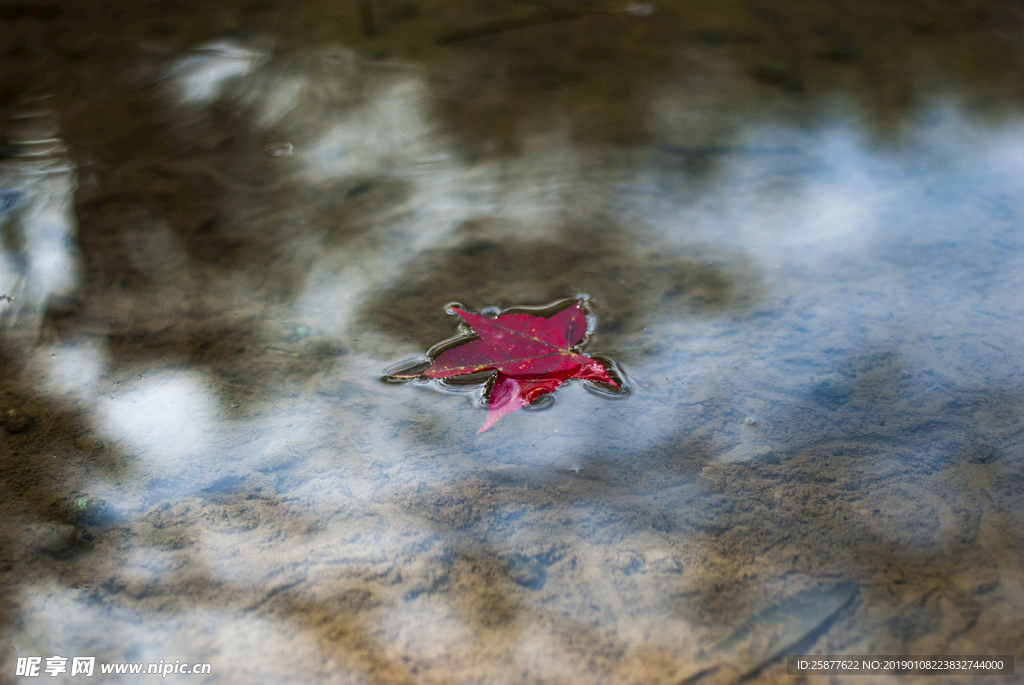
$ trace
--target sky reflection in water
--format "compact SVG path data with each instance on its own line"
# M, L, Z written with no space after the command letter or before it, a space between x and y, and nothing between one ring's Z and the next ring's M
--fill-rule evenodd
M523 119L516 154L471 155L437 118L434 65L367 58L354 49L324 44L279 51L264 37L221 39L159 58L146 77L172 152L82 165L73 177L70 152L49 172L14 154L4 161L2 196L23 198L3 215L4 396L8 638L19 655L97 655L101 661L189 660L213 663L215 681L347 682L671 680L728 682L753 671L765 682L786 677L769 660L794 643L824 653L1007 653L1022 637L1020 580L1021 246L1019 231L1024 121L983 119L950 95L917 109L901 135L886 141L837 95L810 124L714 113L729 109L694 105L687 85L668 78L648 91L648 141L628 145L582 144L562 125ZM541 303L579 293L590 294L599 325L587 349L615 357L638 383L628 400L611 402L568 384L549 410L511 414L485 435L474 434L484 415L463 398L379 382L384 368L456 332L442 305L459 300L471 308ZM264 143L285 138L295 146L290 156L264 157Z

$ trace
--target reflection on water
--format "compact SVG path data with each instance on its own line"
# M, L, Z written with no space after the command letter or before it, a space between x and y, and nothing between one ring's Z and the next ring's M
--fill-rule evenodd
M7 325L15 325L19 316L34 328L51 302L58 309L72 306L67 299L77 286L78 274L75 219L73 209L76 182L74 165L70 161L60 135L59 115L48 106L47 98L36 98L16 103L2 141L4 159L0 163L0 285L5 306L0 314Z
M1021 12L1009 3L830 6L809 4L716 8L667 3L507 4L378 1L343 4L109 7L104 23L71 10L26 3L0 6L3 145L0 163L0 358L3 617L7 673L21 656L95 656L103 662L210 662L209 682L772 682L784 680L784 654L1008 654L1024 644L1022 566L1022 211ZM546 411L512 413L480 436L481 406L380 379L381 370L453 334L443 308L456 302L473 311L569 298L586 292L601 321L587 346L619 361L633 381L629 401L610 402L569 383Z

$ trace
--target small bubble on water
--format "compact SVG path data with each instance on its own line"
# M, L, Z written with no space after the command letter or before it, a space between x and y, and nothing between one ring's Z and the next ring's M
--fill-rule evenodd
M491 318L495 318L500 315L501 311L500 308L491 306L493 307L487 307L481 310L481 314Z
M273 159L285 158L291 156L294 151L294 146L292 142L286 139L281 139L268 142L263 146L263 153L265 157Z
M466 311L466 306L459 302L450 302L445 307L445 312L449 315L457 315L457 312L454 310L459 310Z

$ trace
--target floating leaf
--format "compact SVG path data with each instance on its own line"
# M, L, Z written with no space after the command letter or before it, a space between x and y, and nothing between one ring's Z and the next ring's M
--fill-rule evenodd
M581 302L577 302L549 318L525 314L509 314L490 318L453 306L450 311L461 316L479 337L464 344L447 349L439 355L423 373L430 378L440 379L492 370L497 372L490 392L488 418L478 433L487 430L500 418L529 404L544 395L553 392L563 383L571 379L600 382L619 387L602 364L574 349L587 333L587 323Z

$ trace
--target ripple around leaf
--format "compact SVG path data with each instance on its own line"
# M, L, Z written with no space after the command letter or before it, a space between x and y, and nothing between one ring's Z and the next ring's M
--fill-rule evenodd
M539 397L531 403L523 407L523 411L528 411L532 412L539 411L543 411L552 408L556 401L555 393L549 393Z
M584 381L584 388L590 393L606 399L623 399L631 395L632 391L630 387L624 385L619 388L615 388L606 384Z
M449 302L445 307L445 313L451 316L457 316L456 310L466 310L466 306L459 302Z
M630 381L628 375L621 368L615 360L602 355L592 355L591 358L601 363L606 369L610 377L618 383L618 388L607 384L590 381L584 381L583 385L588 392L607 399L622 399L628 397L633 391L633 385Z
M471 374L467 374L440 379L436 379L436 384L445 389L450 389L451 392L465 392L467 388L475 388L484 386L490 383L496 373L492 369Z
M459 330L459 334L436 343L427 350L426 357L431 360L435 359L443 352L449 349L465 343L476 337L468 326L460 322Z
M385 369L383 380L390 383L401 383L410 381L421 375L431 362L430 358L421 356L401 361Z

